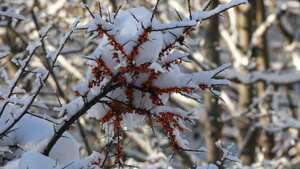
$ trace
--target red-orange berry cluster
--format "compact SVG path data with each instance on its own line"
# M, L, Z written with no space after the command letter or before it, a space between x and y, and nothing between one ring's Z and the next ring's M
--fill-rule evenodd
M199 88L202 90L206 90L207 89L211 90L212 88L210 85L209 88L207 84L202 84L204 85L199 85Z
M113 100L109 103L106 103L110 110L102 117L98 119L102 124L107 123L114 125L114 130L118 142L113 144L116 150L114 154L115 158L114 164L119 164L120 167L125 167L121 161L123 154L123 149L121 145L122 141L122 133L121 123L125 114L134 112L140 115L146 116L147 124L152 127L154 122L162 125L163 129L169 135L170 144L174 149L174 151L179 151L183 148L178 144L176 136L174 133L174 129L181 131L185 130L177 123L180 119L185 120L189 120L189 117L183 117L177 114L170 112L162 112L158 114L151 113L151 111L143 107L135 107L131 104L134 102L134 91L138 90L142 93L142 97L148 96L154 106L160 106L164 105L160 97L163 94L181 93L180 92L188 93L192 92L195 88L183 87L170 87L162 89L154 85L156 80L163 74L150 68L151 63L148 62L138 65L134 62L136 58L140 53L141 45L149 41L149 34L152 30L151 26L145 28L141 35L139 35L135 42L136 42L129 53L125 53L123 45L117 42L115 36L110 34L110 31L106 29L100 24L97 31L102 36L106 35L109 46L110 44L113 48L112 57L116 63L121 63L120 59L125 59L125 65L118 68L119 74L115 74L106 66L105 61L100 58L96 60L97 66L94 67L91 72L95 78L88 84L89 90L95 86L99 86L103 79L107 77L114 78L113 83L118 84L124 89L127 102ZM176 42L182 43L183 40L188 29L184 29L180 37L174 39L174 41L161 50L157 59L162 62L162 56L168 56L175 46ZM163 63L162 67L167 70L174 65L181 63L182 59L169 59L170 61ZM139 77L147 77L139 86L135 86L135 81L141 78ZM89 91L88 91L82 95L77 90L74 95L79 96L86 97ZM203 91L207 88L212 89L206 85L201 85L199 86ZM131 80L126 79L126 73L131 76ZM100 160L99 163L92 163L96 165L100 164ZM190 28L190 30L194 30L194 28Z
M84 92L83 95L82 93L81 95L79 91L75 91L75 96L80 96L84 98L87 98L87 96L89 92L89 91Z
M71 130L75 129L75 126L71 126L70 129Z
M148 41L148 34L151 33L152 28L151 27L147 27L149 28L145 29L143 33L142 32L142 36L141 34L137 40L138 44L141 45L146 42Z
M93 162L92 165L100 165L101 161L100 159L99 161Z
M176 141L176 136L174 133L174 128L176 128L181 131L185 130L177 123L181 117L180 115L172 113L173 112L162 113L162 112L158 114L160 115L156 117L158 123L162 124L164 130L168 133L170 141L170 145L175 149L172 150L177 151L181 151L182 147L179 145L177 139ZM189 118L187 117L185 117L184 120L189 120Z
M123 147L119 144L116 143L115 146L117 150L115 153L114 151L115 159L114 163L116 163L114 164L121 163L121 158L122 158L124 154L123 153ZM124 166L122 163L121 165L122 169Z

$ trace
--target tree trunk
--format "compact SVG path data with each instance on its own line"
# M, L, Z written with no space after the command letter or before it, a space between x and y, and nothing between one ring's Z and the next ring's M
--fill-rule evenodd
M257 59L258 65L257 70L262 71L268 68L269 68L268 49L267 45L266 34L262 34L264 35L261 37L261 44L258 46L254 48L254 55ZM263 131L261 138L261 144L265 160L271 160L274 156L274 152L273 154L272 149L274 146L274 134L270 132L266 131ZM262 24L265 20L266 19L265 14L265 10L264 1L260 0L256 0L255 6L256 12L256 23L257 27ZM263 96L264 93L266 89L266 85L265 82L258 82L258 95L259 97ZM262 122L266 124L270 123L270 119L271 120L269 116L267 116L262 119Z
M204 100L206 108L206 116L205 125L205 136L206 146L209 151L208 155L207 153L207 158L208 162L210 162L214 163L221 158L219 149L215 146L215 142L219 140L220 138L222 128L221 124L222 123L217 120L220 119L220 108L218 104L218 99L209 93L207 91L205 94L205 100ZM219 53L216 49L217 45L219 42L219 36L218 21L219 23L218 17L220 16L214 16L207 21L204 26L205 36L204 52L206 57L208 61L210 61L219 65ZM208 10L212 9L218 5L218 0L214 0L210 5L207 10Z
M240 133L237 139L239 148L243 148L240 157L244 165L249 165L255 161L255 144L256 146L255 131L251 133L249 140L244 140L250 127L252 123L251 119L244 115L237 120L237 127ZM241 50L245 55L248 50L249 44L251 39L252 31L252 26L251 21L252 15L251 6L253 2L250 1L248 5L242 5L235 8L237 13L238 32L239 36L239 43ZM244 110L251 104L253 96L253 85L247 85L241 84L239 87L239 91L238 102L240 111ZM243 70L242 74L247 74L249 70ZM245 144L245 146L242 145Z
M257 59L258 65L257 69L260 71L262 71L268 68L269 68L268 49L267 45L266 34L263 34L263 36L259 38L261 38L261 44L254 49L254 54ZM255 4L256 12L256 23L257 27L262 24L265 20L266 19L265 14L265 10L264 1L258 0L256 0L256 6ZM259 82L258 85L258 95L261 96L264 94L266 87L266 86L265 82Z

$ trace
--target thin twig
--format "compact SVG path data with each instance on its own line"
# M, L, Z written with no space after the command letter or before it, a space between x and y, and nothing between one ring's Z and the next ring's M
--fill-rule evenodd
M10 98L13 93L14 90L17 86L17 84L21 78L21 77L24 73L29 63L29 62L34 54L36 50L38 47L39 46L35 46L35 47L32 51L32 53L26 58L28 58L24 65L23 67L22 65L21 71L22 72L18 74L16 78L15 76L15 81L9 92L7 97ZM0 117L1 117L8 103L9 102L5 102L5 103L2 107L0 113ZM50 29L50 27L42 38L41 36L41 40L43 40L46 36L48 32Z
M202 10L205 11L211 3L213 0L207 0L202 7Z
M101 4L101 0L99 0L98 5L99 9L99 13L102 19L102 13Z
M94 20L95 18L95 17L92 13L89 8L86 4L83 4L88 11L92 17Z
M152 23L154 17L155 11L156 13L157 7L158 5L160 0L157 0L157 1L154 8L151 18L150 22Z
M191 0L187 0L188 2L189 16L190 20L192 20L191 8L190 1Z
M123 6L124 2L122 2L122 3L118 8L114 16L114 20L115 19L118 13L122 6Z
M174 9L180 20L181 21L182 21L182 17L176 9Z

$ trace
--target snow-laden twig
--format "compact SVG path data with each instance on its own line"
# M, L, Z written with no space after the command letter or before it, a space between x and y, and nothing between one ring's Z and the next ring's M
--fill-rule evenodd
M25 49L28 49L30 51L30 55L25 58L23 63L20 68L19 72L13 80L11 80L9 85L10 87L10 91L6 97L9 98L13 94L14 90L17 86L17 84L21 78L22 75L24 74L27 67L34 53L39 46L41 46L41 44L39 42L46 37L47 33L45 33L44 36L43 36L37 40L38 43L34 45L35 44L32 44ZM7 101L3 106L0 111L0 119L6 107L7 103ZM45 32L48 32L52 26L53 25L49 24L46 29ZM6 76L5 74L2 75Z
M10 52L8 51L4 51L6 52L0 53L0 59L2 59L7 56Z
M93 38L97 36L102 36L103 38L93 53L89 56L84 56L87 60L89 67L86 78L87 80L79 84L74 87L76 99L54 110L60 111L59 116L67 117L64 124L60 125L44 150L43 154L47 156L62 134L80 117L87 112L93 117L99 120L105 130L106 136L106 154L105 159L110 157L111 149L114 149L115 165L124 166L122 159L122 149L121 144L123 128L128 126L124 119L125 116L135 114L145 117L146 122L151 128L155 135L154 123L161 124L168 137L170 145L173 147L173 156L178 151L185 150L183 151L203 152L203 149L192 150L188 146L188 141L181 136L180 131L189 130L184 123L186 121L192 121L197 118L191 115L191 112L166 106L167 96L176 93L180 93L189 98L199 99L199 96L193 93L194 90L199 89L209 91L214 95L220 99L220 93L213 88L223 85L228 85L231 83L224 79L217 79L216 76L230 66L230 64L223 65L215 70L186 74L181 72L178 65L184 61L189 61L186 54L182 54L176 49L176 45L184 45L184 37L194 30L198 20L190 20L192 17L184 19L167 24L158 22L153 13L141 8L137 8L127 10L113 17L108 11L108 21L103 20L99 15L93 14L91 22L76 29L86 29L89 35L91 32ZM231 3L221 6L214 10L215 14L221 11L244 2L239 0L237 3ZM214 15L214 13L208 11L207 18Z
M67 41L70 37L77 24L78 24L81 18L81 16L79 16L73 24L71 24L70 28L71 30L65 34L65 36L61 39L60 44L60 45L57 50L54 54L55 56L52 64L50 68L47 73L48 74L42 74L36 78L40 80L38 81L37 82L37 88L35 92L28 100L24 105L22 108L22 109L18 116L14 118L14 121L9 124L7 128L3 129L3 130L0 134L0 138L4 137L7 132L19 121L20 121L23 116L25 115L29 108L31 106L35 99L38 95L40 91L44 86L44 84L48 78L51 72L54 68L56 64L56 60ZM32 49L33 54L36 49ZM48 26L48 29L50 29L50 26ZM46 36L47 34L48 33L43 34Z
M206 10L213 0L207 0L203 5L201 10L204 11Z
M300 80L300 71L296 70L290 72L284 73L273 72L263 71L254 71L250 72L247 74L246 75L238 72L237 71L232 69L228 69L225 74L222 75L222 77L238 83L249 84L253 84L257 82L261 81L265 82L269 84L276 84L281 85L294 84L299 82Z
M22 15L18 14L14 12L9 12L1 11L0 9L0 15L9 17L13 19L13 20L16 19L25 20L25 17Z
M198 22L198 21L202 21L210 18L215 15L217 15L224 11L228 10L228 9L241 4L246 4L249 2L246 0L231 0L231 1L225 4L218 5L217 7L212 10L208 11L198 10L192 13L192 18Z

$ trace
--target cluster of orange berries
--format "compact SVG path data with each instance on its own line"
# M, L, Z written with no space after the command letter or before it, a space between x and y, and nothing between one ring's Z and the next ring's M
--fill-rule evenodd
M101 69L104 72L100 72L103 73L100 75L104 76L111 76L112 78L113 74L112 71L106 66L105 62L101 59L97 59L96 62L98 66L99 67L94 67L96 68L92 69L92 73L93 73L97 81L98 80L102 80L98 78L100 77L99 76L100 74L99 73Z
M119 138L121 134L121 132L120 134L121 128L121 122L123 119L121 115L120 114L116 114L115 117L115 119L110 123L114 124L114 129L115 133L119 133Z
M71 126L70 129L71 130L75 129L75 126Z
M93 68L91 72L93 74L94 74L95 79L90 82L89 81L88 88L93 88L95 86L100 86L100 82L104 79L105 76L109 76L113 77L113 74L111 70L106 66L105 62L101 59L96 59L97 67ZM81 96L86 98L89 91L87 91L83 94L80 94L79 91L75 91L75 96Z
M125 93L127 98L129 102L129 104L131 104L134 98L133 95L133 91L134 93L133 89L134 88L132 88L127 85L126 88Z
M115 158L114 164L115 162L115 164L120 163L121 159L122 158L124 154L123 153L123 148L120 144L116 143L115 142L115 146L117 150L117 152L114 152ZM122 169L124 166L124 164L121 164Z
M152 70L150 70L151 74L150 72L150 76L149 76L147 81L146 81L142 84L141 85L142 88L146 91L150 90L151 89L156 87L152 86L154 82L153 81L158 78L159 75L160 77L161 73L162 72L156 72Z
M165 63L166 64L162 66L164 67L165 66L167 70L170 70L168 69L172 67L171 64L172 63L178 64L183 62L181 61L183 60L176 61L178 60L174 61L169 61Z
M189 120L189 117L181 117L180 115L169 112L165 113L159 113L159 115L155 115L145 108L136 108L131 105L134 100L134 90L140 90L142 93L142 97L145 97L146 93L148 93L153 105L159 106L164 105L159 96L165 93L170 94L176 92L183 92L188 93L192 92L195 88L183 87L180 88L176 87L171 87L163 89L154 86L155 80L163 73L157 72L150 68L151 63L147 62L136 66L134 61L139 52L139 47L148 41L149 41L148 36L152 30L151 26L147 27L137 39L137 44L133 46L131 52L126 54L124 51L123 45L117 42L114 35L109 34L109 30L105 29L101 23L98 28L98 32L101 36L106 35L108 42L114 49L112 58L115 59L116 63L120 63L120 57L124 58L127 66L119 67L118 71L123 74L116 76L113 83L123 84L125 87L125 93L128 103L126 103L119 101L113 101L107 105L111 108L103 117L98 119L103 124L110 121L114 126L114 131L117 135L118 139L118 143L113 143L116 149L115 156L115 164L119 163L121 167L125 166L120 162L123 155L123 149L121 145L122 139L121 129L122 114L131 113L135 112L136 113L147 117L147 124L152 127L154 122L162 124L163 130L169 134L170 144L174 149L174 151L180 151L182 148L176 140L176 136L174 133L174 128L181 131L185 130L178 124L179 119ZM94 78L88 85L89 89L95 86L100 86L101 81L106 77L114 77L113 73L106 65L102 59L96 59L97 66L93 68L91 72L94 76ZM181 43L184 39L185 35L189 29L185 29L182 35L175 39L173 43L171 43L161 50L158 60L162 60L161 56L169 55L177 42ZM148 78L139 86L141 87L136 89L129 85L134 85L134 82L127 82L124 73L129 73L133 78L138 79L140 78L141 74L149 74ZM172 63L177 64L182 63L181 59L167 62L163 66L168 70L172 67ZM81 95L77 90L74 95L78 96L87 97L88 91ZM211 88L205 85L198 86L202 89ZM100 165L100 161L92 164ZM189 30L194 30L194 27Z
M100 165L101 161L100 159L99 161L93 162L92 165Z
M138 44L141 45L146 42L148 41L148 34L151 33L152 29L151 27L147 27L142 34L142 36L141 34L137 40Z
M207 84L202 84L204 85L199 85L199 88L202 90L206 90L207 89L211 90L212 88L210 85L209 88Z
M115 116L115 112L111 110L109 110L103 117L98 119L102 124L106 123L107 122L113 117Z
M99 118L99 121L103 124L107 122L114 117L114 120L111 122L114 126L114 130L117 135L119 140L118 143L114 143L114 147L115 146L117 150L115 153L114 151L115 159L114 163L116 164L121 162L121 159L123 155L123 147L119 144L124 140L120 137L122 137L121 130L121 122L123 119L121 115L128 111L130 113L134 112L131 110L126 109L126 111L123 111L124 107L122 103L117 101L114 101L110 103L110 106L111 108L107 114L101 118ZM119 165L123 168L125 166L122 164Z
M166 48L162 49L159 55L160 56L164 56L166 55L164 54L169 55L169 53L174 47L176 42L179 42L181 44L185 37L185 35L186 35L190 34L188 32L188 30L194 31L197 29L193 28L189 28L191 29L184 29L183 31L183 35L181 35L177 38L174 39L176 40L172 43L166 46ZM160 57L159 60L161 60Z
M103 36L104 34L108 37L107 40L108 40L110 45L113 46L115 51L121 51L121 54L125 54L124 49L123 51L123 46L119 43L117 43L114 36L109 34L107 29L103 28L103 25L101 24L98 25L98 30L97 30L100 35Z
M86 91L84 94L80 94L79 91L76 91L75 94L75 96L80 96L84 98L87 98L87 96L89 92L90 91Z
M172 150L176 151L180 151L182 148L178 143L178 141L176 141L176 136L174 133L174 128L176 128L181 131L185 130L177 123L179 120L179 118L183 118L180 115L169 112L166 113L159 113L159 114L156 118L156 120L157 122L162 124L164 130L169 134L170 144L174 149ZM184 117L184 120L189 120L189 117Z
M166 49L162 49L161 52L161 54L159 55L164 56L166 55L164 54L169 55L169 51L170 53L173 47L174 49L175 42L173 43L169 46L168 45ZM161 58L158 59L161 60Z

